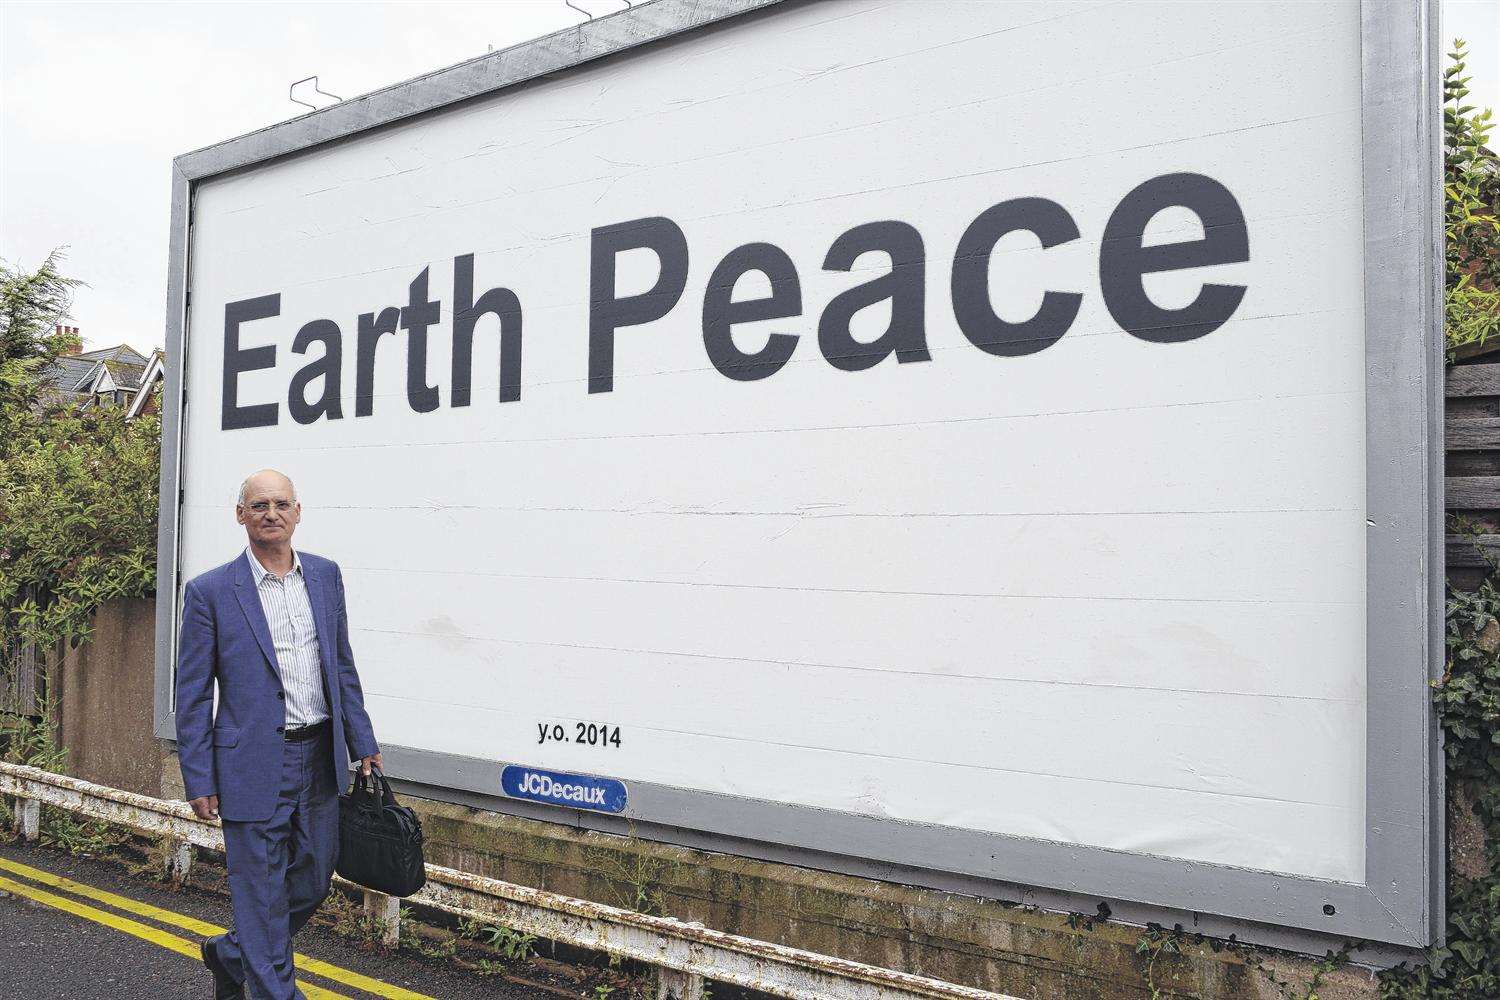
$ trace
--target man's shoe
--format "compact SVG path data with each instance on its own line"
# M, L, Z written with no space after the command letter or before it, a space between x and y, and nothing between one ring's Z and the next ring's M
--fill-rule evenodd
M200 951L205 965L214 976L214 1000L244 1000L245 995L242 986L234 980L218 957L216 948L211 947L213 938L202 941Z

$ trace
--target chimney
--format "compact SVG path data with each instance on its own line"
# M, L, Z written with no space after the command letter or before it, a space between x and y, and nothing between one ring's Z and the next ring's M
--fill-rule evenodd
M65 326L61 324L55 324L55 332L59 334L69 334L78 339L79 332L79 328L75 326ZM78 355L81 351L81 339L67 348L66 355Z

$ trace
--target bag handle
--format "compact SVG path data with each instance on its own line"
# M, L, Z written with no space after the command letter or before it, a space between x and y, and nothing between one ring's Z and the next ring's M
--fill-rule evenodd
M368 783L362 768L355 768L350 790L350 795L364 798L377 794L384 805L393 807L399 805L388 780L378 766L371 764L371 771L373 790Z
M394 807L398 805L394 792L388 780L379 766L371 764L371 773L379 789L381 799L384 805ZM364 776L361 771L361 778Z

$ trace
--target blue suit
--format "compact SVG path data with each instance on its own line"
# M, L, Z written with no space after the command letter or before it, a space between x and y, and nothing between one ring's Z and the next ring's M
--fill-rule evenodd
M176 731L186 799L217 794L224 831L235 930L211 941L221 962L237 981L246 981L266 1000L288 1000L302 995L294 985L291 939L327 895L338 846L337 794L351 762L378 752L350 647L343 583L337 564L320 556L298 552L318 640L324 692L331 723L323 737L294 742L284 739L285 698L271 633L245 555L198 576L186 585L176 672ZM213 690L218 684L218 707L214 713Z

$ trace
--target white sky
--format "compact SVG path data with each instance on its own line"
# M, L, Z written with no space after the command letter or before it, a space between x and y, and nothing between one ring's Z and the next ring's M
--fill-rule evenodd
M488 3L11 3L0 6L0 257L23 267L34 267L53 246L69 246L67 272L90 283L78 293L71 313L90 347L126 341L143 350L162 343L171 157L293 117L304 110L286 100L291 81L316 73L323 89L347 98L583 21L560 0L494 0ZM1475 103L1500 108L1500 0L1443 0L1443 44L1461 36L1470 43ZM599 17L624 8L624 0L573 0Z

